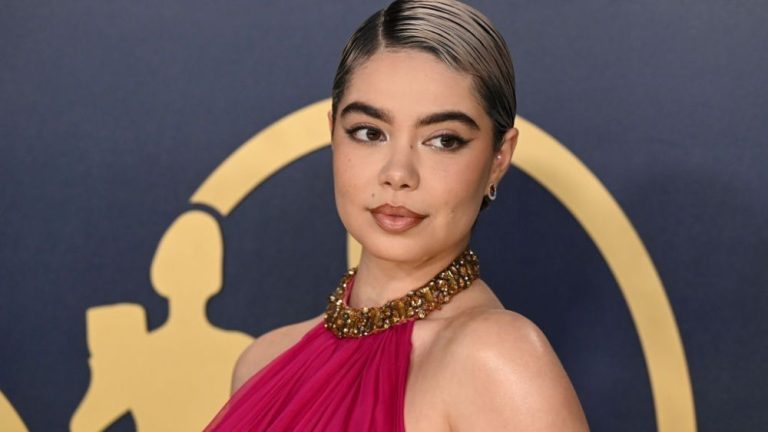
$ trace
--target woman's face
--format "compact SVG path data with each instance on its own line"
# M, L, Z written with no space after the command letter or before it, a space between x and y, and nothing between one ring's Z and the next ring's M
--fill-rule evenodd
M383 50L374 55L353 72L338 106L332 130L332 142L335 196L338 213L350 234L362 244L365 253L390 261L423 261L444 256L449 260L459 254L469 241L471 228L478 214L482 199L491 184L496 184L506 170L516 139L516 130L508 132L501 150L494 153L492 122L475 94L471 76L451 69L432 55L416 50Z

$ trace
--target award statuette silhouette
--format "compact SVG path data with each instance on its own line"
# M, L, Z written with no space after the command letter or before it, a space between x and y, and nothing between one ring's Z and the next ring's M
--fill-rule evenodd
M151 281L157 292L169 300L168 321L153 332L147 332L144 308L134 304L119 304L90 308L87 313L88 345L90 351L91 383L70 424L72 432L102 430L127 412L131 412L138 430L200 430L229 396L231 371L239 355L253 339L249 336L239 332L216 329L206 318L206 301L222 288L223 245L220 230L215 219L203 211L191 210L179 216L168 229L159 244L151 268Z
M28 432L26 426L10 402L0 390L0 430L8 432Z

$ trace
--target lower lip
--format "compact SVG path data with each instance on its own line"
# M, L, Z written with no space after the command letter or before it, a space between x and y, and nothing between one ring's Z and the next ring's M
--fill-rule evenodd
M372 212L373 217L377 224L385 231L392 233L402 233L414 227L422 222L423 218L419 217L410 217L390 215L376 212Z

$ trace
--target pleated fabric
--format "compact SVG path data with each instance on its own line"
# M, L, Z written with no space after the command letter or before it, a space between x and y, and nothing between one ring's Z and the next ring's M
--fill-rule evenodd
M324 431L363 431L404 432L404 398L410 360L413 320L396 325L382 332L358 338L339 339L319 321L297 342L250 378L230 399L204 431ZM345 298L347 303L352 287L352 282Z

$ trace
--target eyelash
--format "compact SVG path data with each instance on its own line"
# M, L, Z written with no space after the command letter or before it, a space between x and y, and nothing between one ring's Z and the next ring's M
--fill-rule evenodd
M382 131L375 127L367 125L362 125L353 127L346 130L347 135L352 139L358 142L369 143L378 140L369 140L360 138L355 136L358 132L366 130L370 131L374 131L379 133L381 137L385 137L384 133ZM377 141L381 141L381 138L380 139Z
M455 134L445 133L430 138L425 142L428 142L436 139L440 139L440 141L447 140L455 144L451 147L440 147L432 145L428 146L434 148L438 151L453 152L460 149L470 142L468 140ZM352 140L363 143L370 143L376 141L382 141L382 139L376 140L361 139L355 135L358 133L365 130L378 132L382 138L386 137L384 133L376 127L364 125L353 127L345 130L347 134Z
M464 147L464 146L470 141L454 134L442 134L432 137L427 141L431 141L436 139L440 139L440 141L447 140L454 143L452 147L441 147L431 146L440 151L446 151L450 152L452 151L456 151Z

